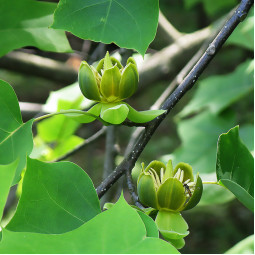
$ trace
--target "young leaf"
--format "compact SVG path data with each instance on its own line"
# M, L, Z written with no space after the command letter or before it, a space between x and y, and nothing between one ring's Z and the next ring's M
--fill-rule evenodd
M140 54L144 55L149 45L155 37L158 22L159 8L158 0L130 0L126 1L120 0L61 0L54 14L54 22L52 26L53 28L66 30L83 39L87 39L108 44L113 42L119 46L119 47L133 49L137 50Z
M23 233L13 232L3 229L3 238L0 244L0 253L85 253L92 254L123 253L157 253L178 254L179 252L170 244L158 238L146 237L146 230L143 222L137 213L136 210L131 208L125 201L122 196L117 203L110 209L100 214L77 229L63 234L51 235L32 233Z
M62 31L57 31L53 29L49 29L49 25L52 23L54 10L56 7L56 3L49 3L30 0L0 0L0 8L1 12L0 19L0 33L1 37L0 44L0 57L11 51L26 46L34 46L42 50L57 52L72 52L64 32Z
M70 162L46 163L28 158L27 169L23 180L22 193L15 215L9 223L6 228L13 231L24 232L49 233L53 234L66 232L74 229L80 226L101 212L98 198L92 182L86 173L76 165Z
M9 192L11 185L12 184L16 169L18 164L18 160L16 160L10 164L6 165L0 165L0 206L0 222L2 217L2 216L5 205ZM0 239L1 241L1 237Z
M13 180L13 184L17 183L20 178L20 174L26 163L26 156L30 154L32 150L33 146L32 132L31 127L32 127L33 119L23 124L17 98L14 91L10 85L4 81L0 80L0 142L0 164L6 165L9 164L18 158L19 158L19 163Z
M242 240L236 244L231 248L227 251L226 250L225 254L254 254L254 235L251 235Z
M156 110L140 111L140 112L135 110L135 109L130 106L131 105L125 104L128 106L129 110L128 119L136 123L145 123L150 121L154 119L165 112L165 110Z
M217 155L217 161L216 166L217 178L219 182L228 189L236 196L238 200L242 203L248 208L253 211L254 201L254 161L253 157L249 151L239 138L239 127L237 126L229 130L226 134L223 134L219 137Z

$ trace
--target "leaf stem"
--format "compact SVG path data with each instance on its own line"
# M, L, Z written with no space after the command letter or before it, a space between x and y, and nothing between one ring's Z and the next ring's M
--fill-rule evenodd
M34 122L42 120L46 118L48 118L56 115L65 114L70 114L74 113L78 114L82 114L80 110L62 110L61 112L57 112L44 115L34 119ZM92 114L85 112L83 112L87 115L91 115L89 116L97 118L97 116L95 116Z
M201 183L206 184L212 184L221 185L216 181L204 181Z

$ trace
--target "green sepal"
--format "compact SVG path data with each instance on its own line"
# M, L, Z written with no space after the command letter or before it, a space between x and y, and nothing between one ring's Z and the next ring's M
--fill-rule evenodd
M129 108L124 104L122 103L113 103L111 104L102 104L102 108L101 110L100 117L105 121L109 123L117 125L117 124L121 124L126 118L128 115Z
M150 174L146 174L144 171L139 177L139 179L137 185L137 191L139 198L140 202L146 206L152 207L154 208L158 208L157 197L156 191L153 178Z
M182 210L182 211L191 209L196 206L199 202L202 196L203 190L203 186L202 181L199 175L197 173L197 179L194 191L191 197L187 203L185 204L183 209Z
M126 103L129 109L128 119L136 123L145 123L150 121L154 119L165 112L165 110L155 110L141 111L139 112L137 111L128 104Z
M161 210L158 213L155 221L157 225L160 232L164 238L165 240L180 239L184 238L185 237L189 234L188 227L187 223L181 215L180 213L173 212Z
M166 180L159 188L157 192L158 202L159 208L162 209L174 211L176 212L180 210L183 206L186 200L185 191L185 190L181 182L175 178L170 177Z
M172 239L166 240L173 245L176 249L181 249L185 246L185 242L184 238L179 238L181 239Z
M79 110L70 110L69 109L70 113L64 113L64 115L73 119L81 123L89 123L95 120L96 119L101 119L97 116L99 116L101 111L102 105L101 103L97 103L99 104L95 104L91 109L90 108L87 112ZM77 112L75 113L71 112L73 111ZM67 111L68 110L64 111L67 112Z
M100 91L107 101L108 102L120 101L119 98L119 85L121 77L121 75L120 71L117 66L112 67L112 68L105 70L102 76L100 87Z
M82 61L79 71L78 78L80 89L83 95L87 98L91 100L97 101L101 101L101 98L95 75L93 71L90 67L86 61Z
M121 99L122 100L127 98L133 95L137 89L138 85L138 77L136 65L129 63L124 69L122 73L120 82L119 87L119 95Z
M191 166L190 165L186 163L181 162L177 164L174 170L173 174L175 175L179 168L184 171L184 177L183 182L187 181L186 180L190 179L191 182L195 181L194 180L193 170Z

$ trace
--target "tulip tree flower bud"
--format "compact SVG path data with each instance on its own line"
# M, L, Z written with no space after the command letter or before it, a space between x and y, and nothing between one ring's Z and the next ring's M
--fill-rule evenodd
M105 57L99 63L96 69L85 61L82 62L80 67L79 74L79 78L78 78L81 91L86 98L99 102L110 103L118 102L123 100L133 95L133 93L137 90L138 82L138 73L136 64L135 60L131 57L127 60L127 64L124 68L117 59L113 57L110 57L108 51Z
M163 237L171 243L178 249L183 247L185 242L184 242L183 238L189 234L188 225L182 217L180 213L182 211L190 209L197 205L201 198L203 188L201 179L198 174L195 181L194 177L192 167L185 163L179 163L173 170L171 159L166 165L159 161L152 161L144 170L144 164L142 164L142 170L138 178L137 185L137 190L139 198L142 204L157 209L158 213L155 221Z
M132 122L139 123L145 123L154 119L165 112L165 110L152 110L139 112L134 109L128 104L122 100L126 99L133 95L137 89L139 77L135 60L131 56L128 60L124 68L116 58L110 56L108 52L107 52L104 58L100 60L96 68L89 65L86 61L82 61L79 71L79 77L78 77L80 89L83 95L88 99L99 102L86 112L84 111L77 111L65 115L81 123L88 123L93 121L96 119L100 120L105 125L114 124L118 125L128 119Z

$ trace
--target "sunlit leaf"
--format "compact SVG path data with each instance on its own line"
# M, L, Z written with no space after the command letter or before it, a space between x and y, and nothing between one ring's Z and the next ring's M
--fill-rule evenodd
M221 135L218 142L217 159L216 169L217 175L217 179L236 196L238 200L251 210L253 210L254 204L254 161L253 157L247 148L242 142L239 137L239 127L237 126L225 134Z
M252 236L249 236L239 242L227 251L226 250L225 254L254 254L254 235L250 235Z
M23 124L17 98L14 91L10 85L4 81L0 80L0 142L0 164L6 165L9 164L18 158L19 158L19 163L13 180L13 184L17 183L20 178L20 174L26 163L26 156L30 154L33 148L32 131L31 127L33 122L33 119Z
M3 229L3 237L0 243L0 253L86 253L91 254L114 253L124 254L127 253L157 253L178 254L179 252L170 244L158 238L146 237L146 229L144 224L137 212L128 205L122 197L112 208L100 214L77 229L63 234L49 235L34 233L24 233L13 232Z
M0 44L0 57L13 50L26 46L34 46L42 50L57 52L72 52L64 32L51 29L49 27L53 20L53 13L56 7L56 3L49 3L32 0L0 0L0 33L1 37Z
M7 165L0 165L0 206L0 222L2 217L5 205L9 192L10 188L12 184L16 169L16 168L18 164L18 160L17 160L12 163ZM1 241L1 237L0 239Z
M149 45L155 36L158 22L158 13L159 11L158 0L131 0L127 1L123 0L61 0L54 14L54 22L52 26L53 28L66 30L81 38L106 43L114 43L123 48L136 49L140 54L144 55Z
M46 163L28 158L27 170L24 177L21 197L15 214L6 228L13 231L25 232L48 233L63 233L75 229L94 217L100 212L100 207L98 198L92 182L86 173L76 165L70 162Z

